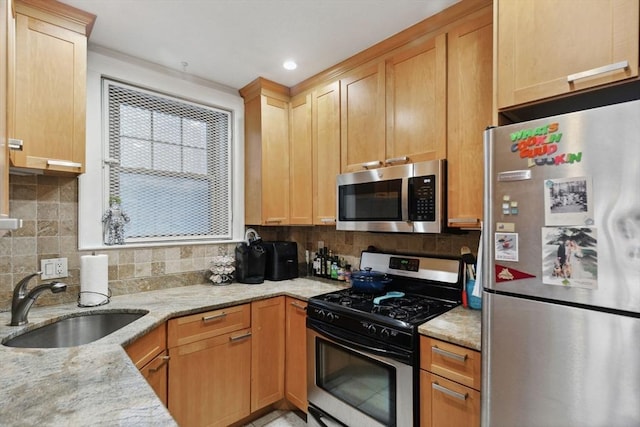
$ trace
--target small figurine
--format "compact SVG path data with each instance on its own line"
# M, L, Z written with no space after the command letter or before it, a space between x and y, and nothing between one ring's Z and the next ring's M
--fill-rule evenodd
M124 245L124 225L130 221L129 215L122 211L120 204L122 200L116 196L112 196L109 200L109 207L103 216L102 220L104 224L105 244L110 245Z

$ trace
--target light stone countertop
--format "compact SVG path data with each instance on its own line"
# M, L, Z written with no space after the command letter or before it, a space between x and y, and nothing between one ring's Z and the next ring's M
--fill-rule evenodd
M419 326L418 330L420 334L463 346L477 351L481 351L481 311L459 306Z
M17 327L7 326L11 317L9 312L0 312L0 342L27 331L75 314L115 310L132 311L149 310L148 314L99 340L78 347L49 349L14 348L0 345L0 424L8 426L163 426L175 426L176 423L122 348L168 319L285 294L302 300L346 286L340 283L298 278L289 280L252 285L233 283L227 286L193 285L112 297L109 304L93 308L80 308L75 304L68 304L31 308L28 325ZM420 333L479 350L479 312L458 307L419 327ZM472 326L477 321L477 338Z

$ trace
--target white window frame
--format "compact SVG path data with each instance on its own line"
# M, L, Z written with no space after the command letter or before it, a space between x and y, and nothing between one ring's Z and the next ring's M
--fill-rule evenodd
M235 90L207 81L105 50L95 48L89 51L87 75L87 105L86 172L79 177L78 212L78 250L97 250L141 247L223 243L237 242L244 240L244 133L243 129L244 117L244 102ZM103 241L102 215L108 207L108 169L102 166L108 157L108 130L103 122L103 105L102 82L103 77L189 101L213 106L231 112L233 140L231 150L232 167L233 174L231 179L232 235L231 240L207 239L171 239L152 242L128 242L124 245L106 245Z

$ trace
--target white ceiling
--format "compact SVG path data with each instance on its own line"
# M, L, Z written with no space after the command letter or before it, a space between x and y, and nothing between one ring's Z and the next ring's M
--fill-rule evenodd
M90 45L97 45L237 89L244 86L260 76L288 86L292 86L446 8L460 0L60 0L98 16L89 41ZM293 71L286 71L281 64L288 59L295 59L299 67Z

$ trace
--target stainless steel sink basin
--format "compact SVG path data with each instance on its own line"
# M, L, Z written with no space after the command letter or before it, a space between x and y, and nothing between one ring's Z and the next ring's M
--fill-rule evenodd
M52 348L71 347L89 343L104 337L138 319L148 313L148 311L135 312L105 311L106 312L81 314L73 317L62 319L35 329L7 340L3 345L11 347L34 348Z

